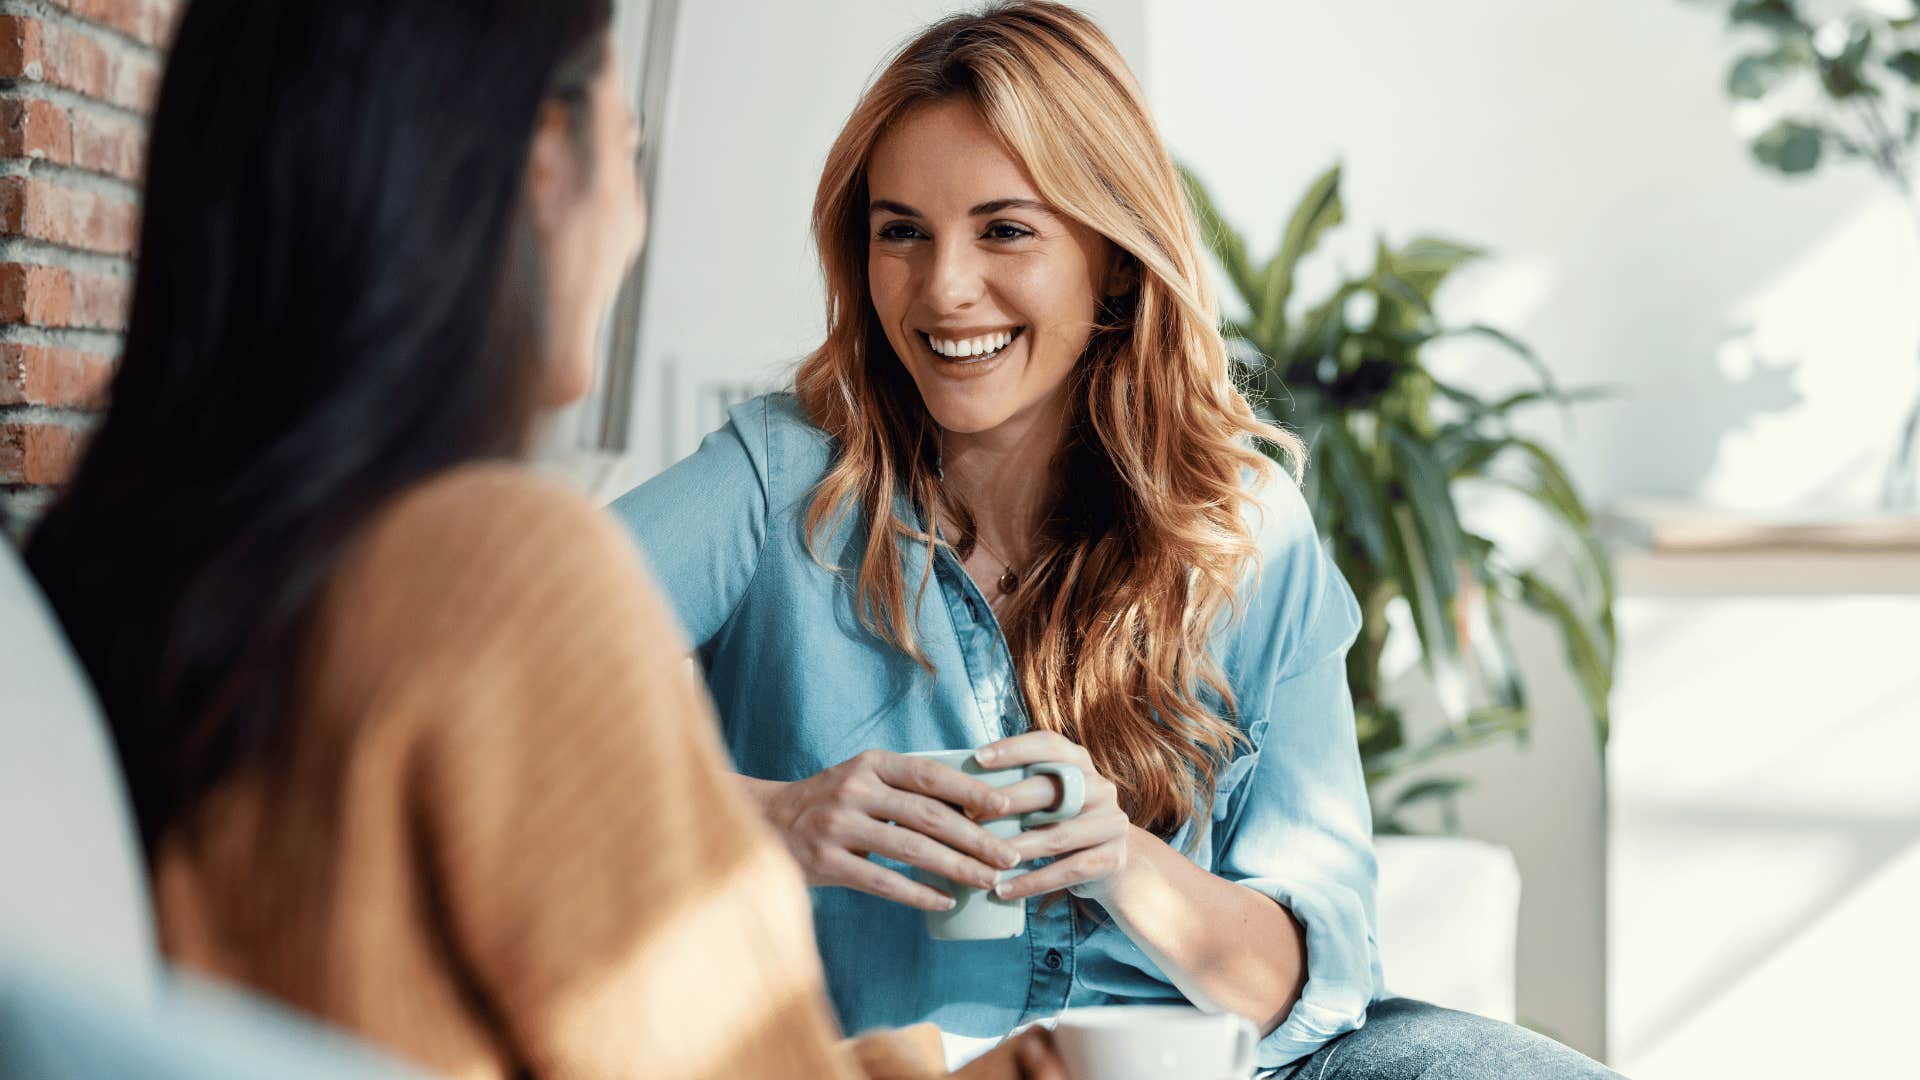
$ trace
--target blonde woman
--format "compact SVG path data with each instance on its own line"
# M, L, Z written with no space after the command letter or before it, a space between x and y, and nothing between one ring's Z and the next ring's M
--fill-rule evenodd
M941 21L903 48L866 92L830 152L815 202L813 225L827 283L828 337L798 370L797 391L747 403L690 458L615 503L644 546L695 643L741 780L807 873L831 995L847 1030L931 1020L953 1034L991 1038L1074 1005L1187 1000L1261 1025L1260 1065L1279 1068L1347 1046L1324 1076L1388 1076L1435 1065L1436 1038L1462 1075L1590 1075L1602 1070L1570 1051L1515 1028L1384 996L1374 928L1375 868L1343 659L1360 621L1353 596L1322 549L1295 483L1256 450L1261 439L1300 461L1299 439L1258 420L1234 386L1188 205L1134 81L1110 42L1088 18L1053 3L1015 3ZM1047 807L1056 793L1046 777L997 791L906 751L976 747L983 765L1073 761L1086 775L1085 809L1075 818L1002 842L977 821ZM1025 937L980 943L931 941L920 915L952 901L911 876L914 868L990 888L998 871L1038 860L998 891L1028 904Z

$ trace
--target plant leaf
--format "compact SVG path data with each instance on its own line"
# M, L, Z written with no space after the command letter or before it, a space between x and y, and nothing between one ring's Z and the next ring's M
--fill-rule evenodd
M1903 49L1888 56L1884 62L1885 66L1911 83L1920 84L1920 50Z
M1791 73L1792 68L1781 62L1782 49L1769 53L1744 56L1738 60L1730 70L1727 81L1727 91L1733 97L1745 100L1756 100L1764 97L1780 86Z
M1470 708L1468 684L1462 667L1457 604L1463 552L1462 532L1445 471L1422 440L1398 424L1385 428L1391 462L1404 496L1395 511L1406 573L1398 583L1412 608L1425 662L1449 724L1462 724Z
M1593 720L1597 740L1603 749L1610 733L1610 710L1609 699L1612 683L1612 665L1595 639L1596 635L1568 598L1534 574L1522 571L1512 576L1521 602L1547 615L1556 623L1564 642L1566 655Z
M1332 492L1339 498L1339 516L1352 525L1351 533L1374 565L1388 568L1395 563L1387 537L1388 506L1368 470L1362 452L1342 418L1333 418L1320 429L1315 448L1319 452L1322 465L1330 475Z
M1734 0L1729 13L1729 22L1734 25L1747 24L1782 31L1805 31L1809 29L1799 16L1791 0Z
M1427 763L1443 755L1471 748L1515 733L1527 725L1525 714L1519 710L1497 708L1477 710L1470 714L1464 724L1444 729L1437 735L1423 742L1373 756L1367 760L1366 770L1370 783Z
M1412 783L1398 793L1387 812L1389 819L1397 822L1404 811L1423 802L1440 801L1444 804L1443 817L1445 831L1451 833L1457 830L1454 802L1460 792L1470 786L1470 782L1461 777L1432 777Z
M1244 240L1219 211L1204 183L1183 163L1177 166L1203 239L1218 260L1229 281L1250 309L1256 309L1261 297Z
M1421 297L1425 308L1431 310L1440 287L1451 274L1462 266L1486 257L1486 250L1440 237L1424 236L1415 238L1392 253L1392 272L1413 288Z
M1798 175L1813 171L1820 163L1825 135L1821 129L1794 119L1781 119L1754 140L1751 150L1756 160L1787 175Z
M1345 281L1328 299L1308 309L1292 336L1283 347L1284 357L1275 357L1276 362L1307 355L1323 355L1336 351L1339 334L1346 329L1345 316L1346 305L1352 297L1371 288L1367 281Z
M1863 22L1855 21L1848 27L1848 39L1838 54L1830 58L1822 57L1818 65L1822 85L1831 97L1842 100L1857 96L1876 92L1866 75L1865 64L1872 41L1871 28Z
M1502 707L1518 710L1524 718L1527 701L1525 686L1521 679L1505 621L1504 602L1499 582L1489 556L1495 547L1491 541L1471 533L1464 533L1468 564L1479 589L1468 605L1469 644L1477 669L1492 698Z
M1277 252L1261 271L1261 300L1253 309L1257 342L1271 352L1278 352L1286 336L1286 307L1292 291L1295 271L1300 260L1315 248L1324 233L1345 219L1340 193L1341 166L1336 164L1318 176L1311 184L1289 220Z

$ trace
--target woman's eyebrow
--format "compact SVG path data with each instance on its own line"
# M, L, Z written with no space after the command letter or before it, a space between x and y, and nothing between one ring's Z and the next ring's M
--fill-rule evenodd
M1045 213L1050 215L1054 213L1051 207L1037 200L1028 198L1014 197L993 200L974 205L969 212L969 216L984 216L1010 209L1025 209Z
M1025 209L1050 214L1054 213L1051 207L1035 199L1016 197L994 199L975 205L969 211L969 216L984 216L1010 209ZM888 213L906 217L921 218L925 216L910 206L891 200L873 200L869 207L869 214Z

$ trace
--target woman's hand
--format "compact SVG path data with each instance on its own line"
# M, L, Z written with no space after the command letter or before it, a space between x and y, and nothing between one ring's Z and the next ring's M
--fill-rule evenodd
M1015 867L1020 858L1011 843L992 836L977 821L1008 814L1008 794L931 759L872 749L807 779L776 786L760 783L758 796L767 816L813 886L843 886L928 911L946 911L954 905L950 896L867 859L875 853L925 870L962 884L991 889L1000 870Z
M1058 762L1077 766L1085 776L1083 810L1071 819L1026 830L1011 842L1022 861L1051 856L1055 861L1002 883L995 892L1003 899L1017 899L1067 888L1076 896L1098 900L1107 898L1113 885L1126 868L1131 822L1118 803L1116 786L1096 770L1086 749L1059 734L1047 731L1031 731L995 742L975 752L975 760L984 768L1007 768L1042 762ZM1049 777L1038 776L1001 789L1010 799L1008 814L1021 814L1053 807L1059 799L1059 785Z

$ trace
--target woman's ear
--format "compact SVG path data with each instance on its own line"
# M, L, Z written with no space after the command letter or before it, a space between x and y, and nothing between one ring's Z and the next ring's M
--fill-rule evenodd
M566 110L561 104L550 101L542 105L529 152L527 179L527 195L536 225L543 233L551 232L561 218L561 210L580 184L580 164L574 147Z

